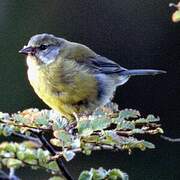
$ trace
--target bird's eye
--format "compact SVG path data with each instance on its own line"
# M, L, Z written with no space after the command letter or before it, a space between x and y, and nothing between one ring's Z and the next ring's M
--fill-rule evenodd
M48 46L46 45L40 45L39 48L40 50L44 50L47 49Z

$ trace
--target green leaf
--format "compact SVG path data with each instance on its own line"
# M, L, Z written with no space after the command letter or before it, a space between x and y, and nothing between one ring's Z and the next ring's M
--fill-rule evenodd
M51 144L58 147L63 147L63 142L58 139L54 138L50 139Z
M153 115L151 114L147 116L148 123L149 122L156 122L160 121L160 118L158 116L157 118Z
M129 179L127 174L118 169L111 169L113 170L109 170L108 175L108 179L111 180L119 180L117 179L128 180Z
M57 172L55 171L59 171L59 168L56 162L57 161L52 161L47 164L47 168L51 170Z
M127 119L132 118L136 118L140 116L140 112L136 110L130 109L124 109L126 110L121 110L119 113L119 118Z
M25 156L23 151L17 151L16 155L19 160L24 160Z
M93 174L93 179L100 180L105 179L105 178L107 175L107 171L101 167L100 168L96 170L97 169L91 169L91 171Z
M75 155L75 153L74 152L69 150L70 151L64 150L63 153L63 157L67 160L65 161L69 161L73 159Z
M2 132L3 136L10 136L12 134L13 130L14 129L10 126L6 125L6 127L5 125Z
M96 118L98 119L91 120L91 126L94 131L101 130L105 129L110 126L111 122L111 120L110 119L100 118Z
M129 129L130 130L135 128L135 126L133 122L124 120L117 123L117 129L120 130L125 130Z
M101 167L102 168L97 169L91 168L90 171L84 170L86 171L81 172L81 173L78 180L105 180L103 179L112 180L128 180L128 175L120 170L121 169L114 169L106 171L106 170Z
M62 120L62 117L60 121L59 119L55 121L54 120L53 127L52 125L53 130L58 130L66 127L67 125L67 120L63 118Z
M78 126L78 131L81 136L87 136L93 133L93 129L91 125L91 121L89 120L80 120L79 122L78 120L77 128Z
M82 152L87 155L90 155L92 150L93 145L90 143L82 143L81 146Z
M155 145L150 142L144 140L143 143L146 148L153 149L155 148Z
M45 117L42 116L42 117L36 119L35 123L39 125L43 125L47 126L49 122L49 120Z
M34 149L27 149L24 151L25 157L26 158L31 159L35 159L36 157L36 155L34 151L32 150Z
M150 123L154 123L160 121L160 118L158 117L156 118L153 114L152 116L151 114L146 117L148 118L140 118L136 120L135 119L135 124L141 124Z
M176 10L173 14L172 17L172 21L175 22L179 22L180 20L180 10Z
M23 165L22 161L18 160L19 159L9 158L7 161L7 167L10 168L18 168Z
M60 140L61 141L62 141L64 146L70 146L72 142L71 135L67 132L64 130L58 130L54 131L54 136Z
M11 152L16 152L17 149L15 144L13 143L8 143L6 146L5 150Z
M81 173L78 179L79 180L92 180L92 173L91 173L88 171L85 171L81 172Z
M29 164L34 165L38 164L37 163L37 159L35 151L32 150L34 149L26 149L24 152L24 161Z
M44 163L46 163L49 159L49 151L46 151L41 149L37 149L37 158L41 164Z
M25 124L29 124L30 120L26 118L19 114L15 114L14 116L13 114L13 117L17 122Z

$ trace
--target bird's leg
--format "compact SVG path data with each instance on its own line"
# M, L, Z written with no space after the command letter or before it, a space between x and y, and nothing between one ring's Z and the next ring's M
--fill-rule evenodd
M73 116L75 117L75 121L74 121L70 123L69 123L67 131L73 134L75 133L75 129L77 125L78 120L79 122L79 118L77 114L78 113L73 112Z

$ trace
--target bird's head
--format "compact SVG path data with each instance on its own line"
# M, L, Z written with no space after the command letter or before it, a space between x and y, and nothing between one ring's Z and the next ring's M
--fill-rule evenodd
M66 40L61 38L55 37L54 35L48 34L40 34L32 36L28 43L28 45L23 47L19 52L19 53L27 55L29 57L35 61L36 61L37 64L49 64L55 61L61 52L61 51L64 47L66 43Z

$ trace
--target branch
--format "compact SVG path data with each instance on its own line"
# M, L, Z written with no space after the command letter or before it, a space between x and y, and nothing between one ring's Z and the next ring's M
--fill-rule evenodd
M31 130L39 132L40 131L50 131L53 129L49 128L45 128L32 126L27 125L23 124L18 124L12 121L14 119L8 120L4 120L0 119L0 123L7 125L7 124L10 125L11 125L22 128L27 128Z
M44 146L53 156L56 155L56 151L54 149L44 136L43 133L44 132L39 132L41 133L36 133L36 135L37 135ZM63 159L56 159L56 161L58 165L58 166L60 169L64 177L68 180L73 180L73 177L72 177L67 169L64 164L62 160Z
M115 147L108 145L99 145L97 146L93 146L92 149L93 151L104 150L117 150L116 147ZM63 152L60 152L56 153L53 157L52 155L51 160L56 160L62 157L63 156ZM78 148L70 150L75 153L82 153L82 149L81 148Z
M165 140L171 142L180 142L180 138L172 138L165 136L161 135L160 137Z
M9 176L9 180L20 180L15 174L15 169L14 168L10 168Z
M37 138L29 136L27 136L23 134L15 132L12 133L12 134L17 137L25 139L32 141L36 143L41 147L42 146L42 142Z

